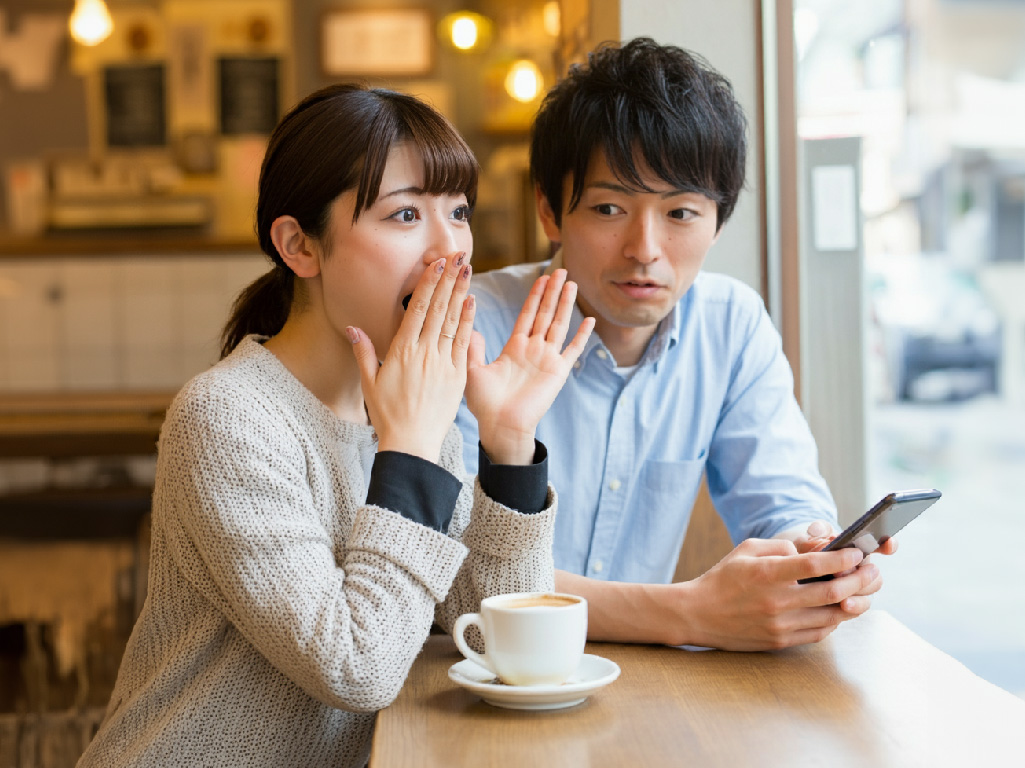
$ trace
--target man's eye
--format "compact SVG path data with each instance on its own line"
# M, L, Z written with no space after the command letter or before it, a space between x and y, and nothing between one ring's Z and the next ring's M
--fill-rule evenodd
M602 215L613 215L620 210L618 206L611 204L600 204L595 207L596 212Z
M682 209L675 209L669 213L670 217L682 220L686 220L692 218L697 214L692 210L680 208Z

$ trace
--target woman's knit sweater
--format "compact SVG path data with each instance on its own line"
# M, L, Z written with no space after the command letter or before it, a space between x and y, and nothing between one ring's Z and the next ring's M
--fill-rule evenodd
M80 768L127 766L363 766L367 759L374 713L394 700L435 619L447 630L460 613L476 611L483 596L505 592L548 590L553 587L551 544L557 498L550 487L544 511L522 515L488 497L478 484L463 483L447 535L365 501L377 441L372 427L341 421L253 337L246 338L229 357L188 383L171 405L161 432L152 514L152 543L147 600L130 639L103 725L79 763ZM461 437L454 426L445 440L440 465L462 480Z

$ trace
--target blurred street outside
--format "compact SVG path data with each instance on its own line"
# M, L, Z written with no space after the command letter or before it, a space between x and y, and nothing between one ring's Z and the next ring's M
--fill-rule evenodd
M885 584L872 606L888 611L926 640L957 659L981 677L1025 699L1025 482L1025 407L1008 405L994 395L958 402L926 403L899 402L876 405L870 430L870 496L874 500L893 490L934 487L944 492L941 500L912 523L898 537L900 548L895 556L874 558L883 571Z

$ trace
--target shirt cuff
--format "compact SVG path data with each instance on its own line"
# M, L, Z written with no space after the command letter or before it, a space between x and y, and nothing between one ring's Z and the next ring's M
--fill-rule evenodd
M376 454L371 474L366 503L394 511L407 518L440 532L446 532L454 512L456 502L463 484L449 472L436 464L416 456L394 451L383 451Z
M533 514L545 509L547 500L548 480L547 448L540 442L535 439L535 452L532 464L524 466L493 464L478 441L478 477L481 487L485 494L502 505L524 514Z

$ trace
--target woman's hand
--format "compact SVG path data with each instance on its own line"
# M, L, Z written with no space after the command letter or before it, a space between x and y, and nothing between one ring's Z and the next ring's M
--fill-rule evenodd
M533 461L535 429L563 386L573 364L581 353L594 326L594 318L586 318L570 343L563 349L576 296L576 284L566 281L566 270L559 269L550 276L540 276L529 293L509 339L500 356L489 365L484 365L483 339L476 333L471 346L466 394L468 408L477 419L481 444L491 461L496 464L527 465Z
M472 270L461 253L435 262L428 267L418 282L398 331L381 364L370 338L357 328L347 328L361 374L362 390L370 420L378 435L378 451L399 451L438 463L445 436L453 424L462 398L467 376L467 356L471 338L475 304L472 296L467 296Z

